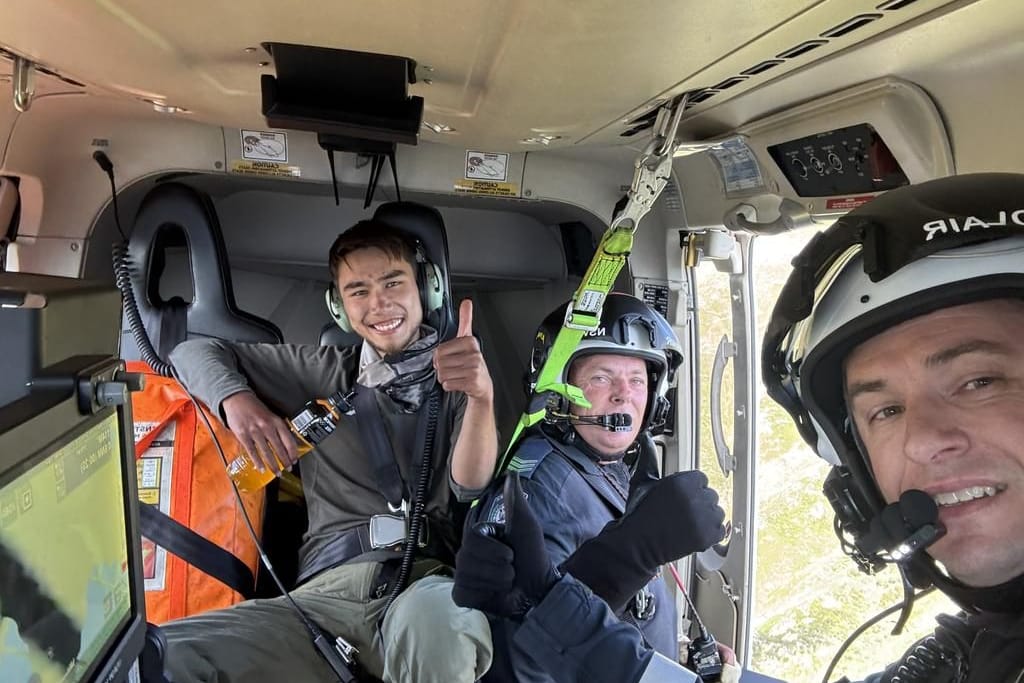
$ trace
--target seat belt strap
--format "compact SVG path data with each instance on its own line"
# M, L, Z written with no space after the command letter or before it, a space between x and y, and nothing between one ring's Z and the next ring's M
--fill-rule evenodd
M392 510L396 511L401 508L405 495L403 483L395 454L377 402L375 390L358 384L354 401L356 421L362 443L368 454L377 484Z
M625 206L614 218L602 237L585 274L567 307L565 318L549 354L541 368L526 409L517 423L508 447L497 468L499 474L506 470L518 441L524 431L544 418L548 398L552 393L561 395L576 405L590 407L580 390L572 385L556 382L570 357L586 333L594 331L599 325L604 302L632 249L634 235L641 219L650 209L670 179L676 143L675 136L687 99L685 94L662 107L656 125L656 134L636 162L634 175Z
M447 408L447 397L438 403L440 388L436 384L425 397L417 418L415 446L411 454L409 487L404 486L396 456L377 402L375 390L358 384L353 402L355 407L355 418L362 442L370 459L376 482L393 511L398 511L405 501L412 501L415 493L412 489L422 476L431 476L429 463L425 473L421 471L423 463L422 452L428 445L428 434L436 436L437 430L436 418ZM437 450L435 439L431 438L430 463ZM431 411L432 402L440 407ZM430 413L434 413L435 421L430 420Z
M140 501L139 506L141 533L153 542L242 595L245 600L255 597L255 578L249 567L233 554L210 541L164 513L154 506Z

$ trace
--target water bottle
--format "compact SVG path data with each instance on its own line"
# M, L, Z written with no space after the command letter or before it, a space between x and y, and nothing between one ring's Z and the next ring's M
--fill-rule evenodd
M300 457L311 451L334 431L342 415L354 415L352 400L354 392L344 393L340 391L325 399L316 399L309 401L299 413L286 421L297 442ZM276 477L269 469L259 470L246 451L242 451L228 463L228 472L240 491L251 492L260 490ZM283 463L268 443L267 448L283 469Z

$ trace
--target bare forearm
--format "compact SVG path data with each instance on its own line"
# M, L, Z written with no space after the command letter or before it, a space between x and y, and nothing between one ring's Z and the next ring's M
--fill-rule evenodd
M458 439L453 450L451 465L451 476L455 483L467 489L482 489L490 482L496 465L498 444L495 418L492 399L478 399L468 398Z

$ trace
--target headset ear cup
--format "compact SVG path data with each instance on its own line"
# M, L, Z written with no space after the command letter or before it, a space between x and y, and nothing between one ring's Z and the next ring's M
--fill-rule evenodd
M331 284L325 292L325 301L330 315L339 328L346 332L353 332L351 325L338 296L336 285Z
M424 269L425 282L424 283L424 294L423 301L425 308L424 314L432 313L442 308L445 294L440 270L433 262L426 262Z

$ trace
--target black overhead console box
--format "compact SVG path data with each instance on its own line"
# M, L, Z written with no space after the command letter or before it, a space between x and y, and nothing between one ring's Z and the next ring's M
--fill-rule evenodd
M408 96L408 85L415 82L416 61L405 57L293 44L268 42L262 44L273 58L276 74L261 76L262 112L271 127L312 131L321 135L321 144L327 148L356 152L381 150L382 146L397 143L416 145L422 121L424 98Z

